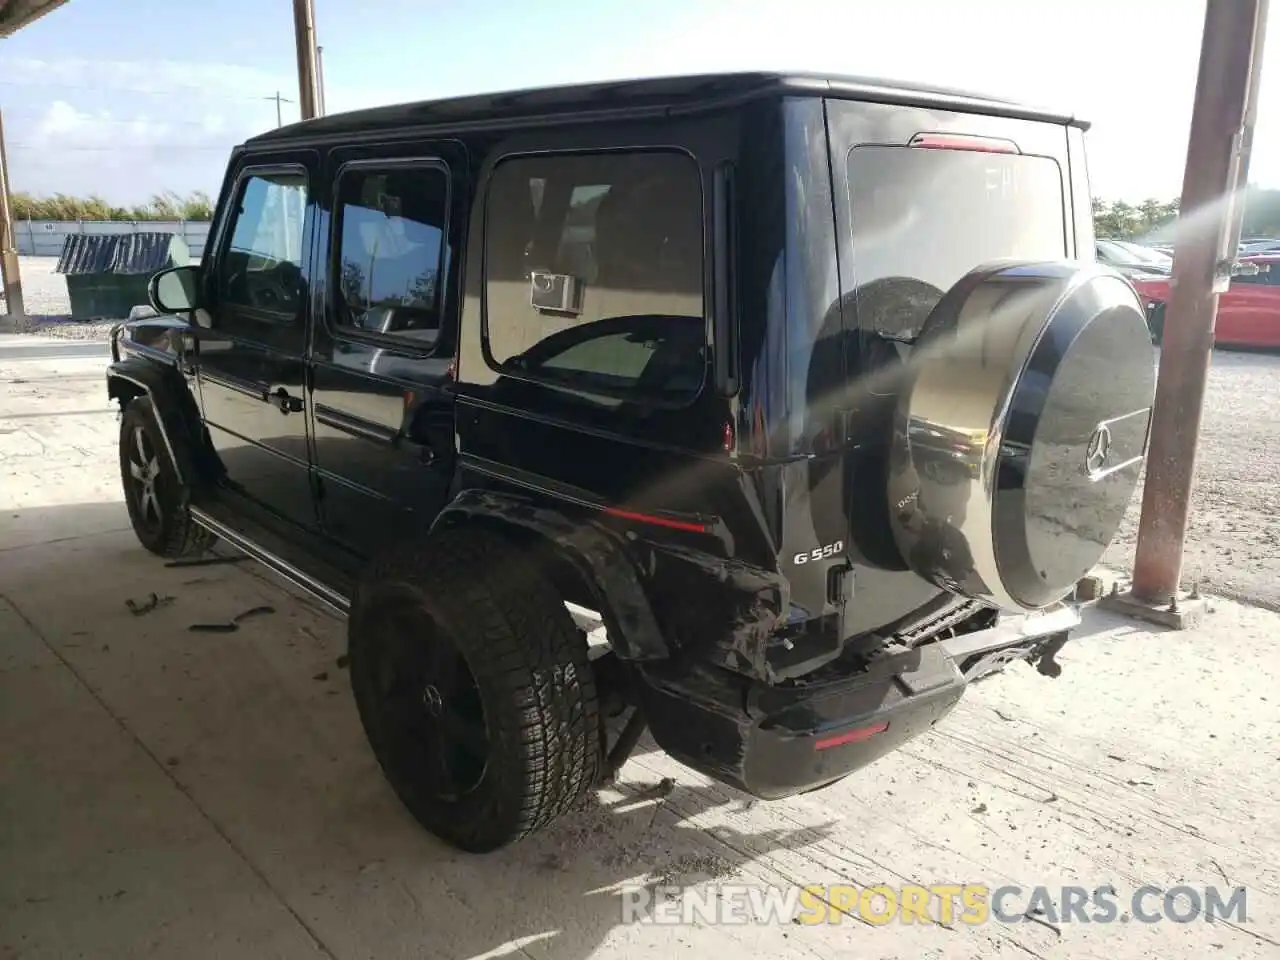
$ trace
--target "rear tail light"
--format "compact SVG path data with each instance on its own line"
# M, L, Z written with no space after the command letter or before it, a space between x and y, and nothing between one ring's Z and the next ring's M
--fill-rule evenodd
M1016 143L1007 139L957 134L933 133L917 133L910 142L909 146L927 149L959 150L992 153L1017 154L1021 152Z
M706 524L673 519L611 506L603 508L603 513L614 518L621 519L668 529L694 533L707 533L711 528Z
M888 729L888 721L870 726L857 728L816 740L814 744L815 751L819 751L853 743L864 741Z

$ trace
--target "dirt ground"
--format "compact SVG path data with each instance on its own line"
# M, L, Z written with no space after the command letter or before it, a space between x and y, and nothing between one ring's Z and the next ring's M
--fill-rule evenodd
M1201 631L1165 634L1092 611L1080 636L1063 654L1064 676L1050 681L1024 665L979 685L937 730L835 787L788 801L760 804L687 770L644 743L615 788L600 791L587 808L525 843L486 858L457 854L418 829L393 797L363 739L342 668L343 625L248 563L173 568L137 547L119 497L115 418L103 395L101 357L57 357L57 345L17 337L0 344L0 865L0 958L114 957L541 958L576 960L646 956L817 958L1130 958L1275 957L1280 949L1280 663L1274 651L1280 616L1222 601ZM1141 885L1247 888L1246 921L1080 924L1031 907L1014 924L788 923L659 925L623 922L624 889L671 884L682 898L703 897L714 882L787 892L809 884L1013 884L1022 888L1113 885L1123 902ZM261 605L272 609L228 634L191 631Z
M1185 587L1195 583L1218 594L1280 610L1280 430L1280 357L1273 354L1218 351L1214 352L1203 417L1190 529L1183 576ZM1107 556L1108 565L1131 570L1141 503L1136 496L1120 533Z
M104 340L108 335L111 327L119 318L87 322L69 322L70 305L65 278L55 272L58 257L19 257L26 317L22 332L60 339L85 340ZM3 328L4 298L0 294L0 328Z

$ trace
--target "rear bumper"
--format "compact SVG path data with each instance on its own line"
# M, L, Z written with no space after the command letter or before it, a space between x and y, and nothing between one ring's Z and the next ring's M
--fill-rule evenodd
M777 799L828 785L883 756L933 726L955 706L968 684L1013 660L1026 659L1062 642L1080 621L1075 607L1063 606L1043 613L1001 620L995 627L880 658L856 675L805 686L773 687L712 667L697 667L674 676L659 667L642 669L644 706L652 733L659 746L684 764L764 799Z

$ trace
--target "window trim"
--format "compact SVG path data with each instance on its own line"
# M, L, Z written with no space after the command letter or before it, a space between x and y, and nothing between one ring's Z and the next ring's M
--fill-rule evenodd
M434 356L446 339L444 334L449 278L443 266L452 234L454 186L451 168L443 158L432 156L399 156L391 157L357 158L342 162L333 173L332 181L328 249L326 268L326 292L322 320L325 330L335 342L341 341L391 349L422 359ZM440 250L437 261L437 289L436 293L437 331L435 339L426 347L419 341L399 337L393 333L377 333L338 323L338 297L341 290L340 272L342 215L339 201L342 177L348 173L375 170L403 170L416 168L435 168L445 176L444 222L442 227ZM460 259L455 255L454 264Z
M300 260L299 269L305 280L308 274L313 215L313 179L310 169L302 162L283 162L244 165L236 173L225 218L219 226L211 277L216 296L214 302L219 311L229 308L251 320L283 328L290 328L298 324L300 317L304 326L310 303L309 282L301 294L298 310L293 315L260 307L224 301L222 297L222 279L227 256L233 239L246 184L251 179L283 174L293 175L300 174L304 183L305 203L299 253Z
M703 375L698 387L680 400L661 400L647 397L632 388L612 389L576 386L556 377L531 375L527 372L514 370L497 361L491 349L488 302L490 202L494 177L502 166L510 161L649 154L675 155L689 161L697 178L699 193L699 248L701 259L701 289L703 317L703 347L716 353L709 328L715 306L715 297L711 289L713 262L708 256L706 243L709 229L713 226L707 215L708 186L702 163L693 151L682 145L653 143L542 149L513 150L499 155L488 165L478 197L483 203L480 221L480 256L479 337L481 352L487 366L498 376L573 394L585 393L621 402L637 402L656 409L679 410L693 408L715 382L715 362L704 363Z

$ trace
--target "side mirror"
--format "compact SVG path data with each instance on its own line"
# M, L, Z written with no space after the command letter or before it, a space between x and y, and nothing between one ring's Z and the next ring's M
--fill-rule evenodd
M148 285L148 297L155 310L162 314L184 313L194 310L201 306L199 302L199 265L184 265L166 269L154 274Z

